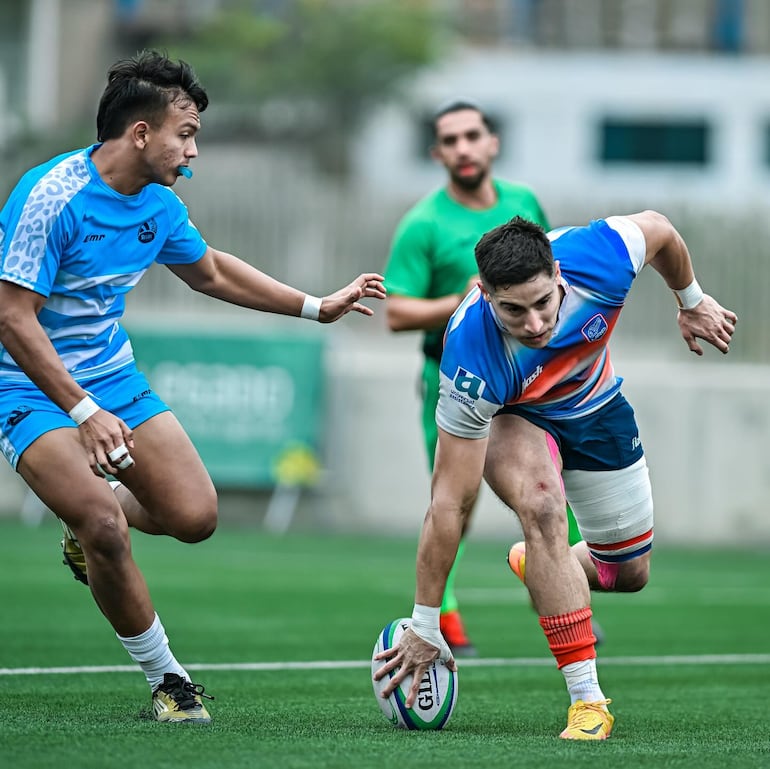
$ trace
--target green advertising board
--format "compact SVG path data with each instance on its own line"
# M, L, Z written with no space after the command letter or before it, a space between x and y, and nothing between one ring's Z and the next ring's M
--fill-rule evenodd
M160 331L139 327L128 327L139 369L146 374L154 391L170 406L194 443L215 483L219 487L242 488L270 487L277 484L310 485L317 474L321 431L324 367L322 338L282 332L258 335L216 331Z

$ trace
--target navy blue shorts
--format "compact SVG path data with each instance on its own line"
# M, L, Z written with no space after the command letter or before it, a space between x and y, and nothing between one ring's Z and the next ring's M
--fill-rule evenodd
M60 428L76 426L68 414L56 405L32 383L0 382L0 449L15 470L22 454L37 438L49 431ZM146 377L131 364L109 374L98 378L78 382L99 406L120 418L132 429L158 414L171 409L151 389Z
M548 432L558 444L564 470L614 470L626 468L639 460L644 454L633 409L622 394L618 393L610 402L596 411L584 416L571 419L551 420L523 406L512 405L503 407L495 414L515 414Z

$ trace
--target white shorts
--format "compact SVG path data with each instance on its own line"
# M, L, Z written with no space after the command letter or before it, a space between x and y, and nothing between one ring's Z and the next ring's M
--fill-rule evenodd
M653 499L646 460L643 455L637 462L623 469L606 471L564 470L562 474L566 497L573 512L581 534L594 558L607 563L618 563L637 557L650 550L653 538Z

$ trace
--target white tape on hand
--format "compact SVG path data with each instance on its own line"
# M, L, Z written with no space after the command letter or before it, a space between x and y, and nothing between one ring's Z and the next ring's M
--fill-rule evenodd
M116 464L116 467L121 470L124 470L133 465L134 465L134 461L130 454L126 454L122 460Z
M440 607L431 607L415 604L413 610L411 628L421 639L439 650L439 659L444 662L448 661L453 655L440 630L439 623Z
M123 470L133 465L135 460L131 457L125 444L121 444L120 446L107 453L110 460L118 469Z
M111 461L115 461L121 459L124 455L128 455L128 450L125 444L121 444L121 445L114 449L108 452L108 457Z

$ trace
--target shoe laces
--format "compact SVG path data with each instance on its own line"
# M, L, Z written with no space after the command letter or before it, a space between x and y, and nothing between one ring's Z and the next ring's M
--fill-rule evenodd
M611 703L611 699L606 699L593 702L586 702L582 701L579 707L577 702L571 706L571 711L569 721L569 726L579 728L586 726L591 726L591 722L595 713L601 714L603 718L608 714L606 706Z
M203 685L191 682L175 674L165 674L163 683L158 688L158 690L165 692L174 700L179 710L186 710L200 705L195 698L196 696L211 700L214 700L213 696L205 694L205 689Z

